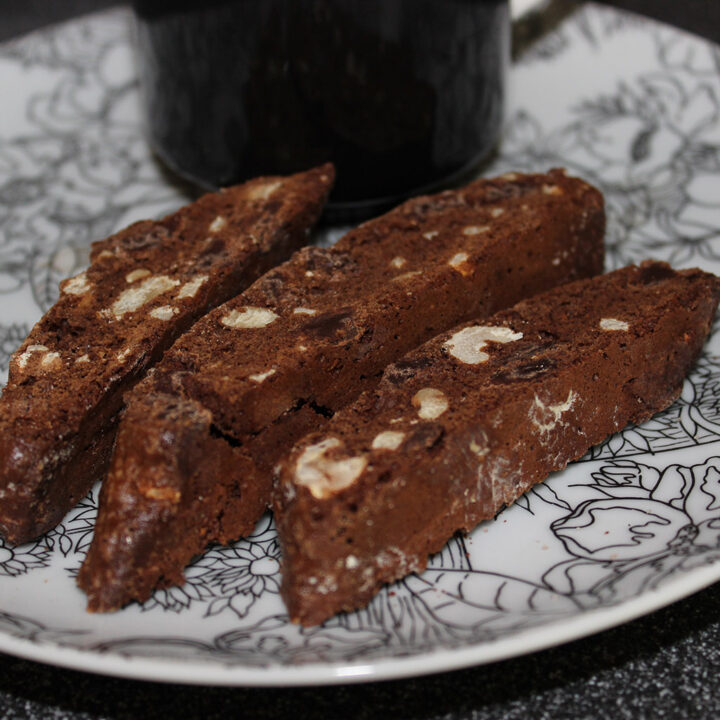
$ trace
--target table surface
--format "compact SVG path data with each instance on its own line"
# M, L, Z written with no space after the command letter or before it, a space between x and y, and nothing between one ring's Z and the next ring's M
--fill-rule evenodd
M720 716L720 617L720 583L691 597L631 623L567 645L496 664L408 680L363 685L291 689L209 688L139 682L98 676L50 667L0 654L0 718L83 718L221 718L241 716L257 718L398 718L455 720L461 718L696 718ZM720 4L715 0L610 0L608 4L653 16L720 42ZM117 3L108 0L3 0L0 41L46 24Z

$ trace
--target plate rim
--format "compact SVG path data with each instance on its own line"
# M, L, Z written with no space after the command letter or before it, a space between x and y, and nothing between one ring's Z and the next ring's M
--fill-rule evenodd
M696 593L720 580L720 559L710 564L687 570L656 588L643 591L641 595L599 608L583 610L568 618L561 618L493 640L486 640L456 647L442 647L407 656L397 655L365 661L347 662L311 662L294 665L277 663L258 667L221 662L215 658L204 660L166 656L137 656L111 649L103 650L72 647L49 640L21 638L0 629L0 651L23 659L92 674L155 682L205 686L244 687L294 687L347 684L408 678L478 666L534 653L602 632L651 613ZM707 43L711 42L674 26L646 19L649 27L665 27L680 35ZM73 24L96 16L118 12L118 8L110 8L61 23ZM630 14L615 8L603 6L603 11L619 14ZM711 443L708 447L720 448L720 443ZM587 7L597 6L592 1ZM7 42L17 42L21 37Z
M496 640L423 652L408 657L394 656L370 661L345 663L317 662L294 665L273 664L260 667L253 667L222 663L214 659L202 661L172 657L127 656L123 652L76 648L45 640L41 641L19 638L0 631L0 651L28 660L93 674L154 682L207 686L234 687L293 687L334 685L403 679L479 666L535 653L614 628L691 596L720 580L720 560L686 571L672 580L639 596L609 606L582 611L570 617L542 624Z

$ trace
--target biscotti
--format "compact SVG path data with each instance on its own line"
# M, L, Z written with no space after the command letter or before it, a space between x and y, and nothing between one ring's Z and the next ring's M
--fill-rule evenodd
M364 395L329 421L323 432L304 438L281 465L275 501L275 515L284 559L282 593L293 621L308 625L319 623L336 613L364 606L383 584L424 569L429 554L437 552L456 530L468 531L519 497L525 491L627 424L642 422L677 398L683 380L708 334L720 295L720 279L697 270L675 272L663 263L648 263L551 290L479 322L466 323L434 339L387 368L377 389Z
M88 270L62 283L59 300L36 325L10 362L9 380L0 400L0 534L12 543L24 542L51 529L104 473L124 392L139 380L170 344L197 318L239 292L306 242L308 232L321 213L333 180L333 167L329 165L292 176L262 178L204 197L161 220L139 222L93 246Z
M463 319L489 313L550 286L602 271L604 220L602 197L594 188L557 170L545 175L515 175L475 182L464 189L409 201L387 215L359 226L330 249L304 248L288 262L267 274L241 295L209 314L177 342L153 373L131 395L101 499L94 540L78 579L92 610L114 610L130 600L147 598L158 582L181 582L184 565L211 542L227 542L251 531L270 500L272 466L304 433L317 429L332 414L374 383L385 366L413 347ZM187 447L206 444L209 455L224 441L229 447L216 453L226 458L221 472L207 472L185 457ZM175 405L180 397L186 414L164 410ZM153 417L150 432L142 418Z

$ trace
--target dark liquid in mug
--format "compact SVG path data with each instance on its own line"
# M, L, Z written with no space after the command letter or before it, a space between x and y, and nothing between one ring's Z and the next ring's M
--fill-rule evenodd
M337 167L337 183L332 198L335 209L364 214L409 194L438 185L476 164L495 143L501 120L504 76L507 67L509 22L507 0L204 0L136 0L141 79L147 107L151 142L163 160L181 174L206 187L226 186L261 174L286 174L331 160Z

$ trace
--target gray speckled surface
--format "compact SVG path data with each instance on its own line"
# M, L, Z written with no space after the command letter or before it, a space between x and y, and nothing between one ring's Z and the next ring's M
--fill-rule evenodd
M256 718L373 718L384 717L421 719L494 718L712 718L720 716L720 584L657 612L615 629L564 646L496 664L421 678L368 685L294 689L223 689L136 682L58 669L0 654L0 719L98 718L222 718L242 716ZM720 41L720 4L715 0L656 0L653 4L639 0L615 0L612 5L648 11ZM0 36L6 37L59 17L57 0L5 0ZM63 0L63 15L112 4L106 0Z
M242 707L244 717L309 719L318 717L372 719L385 717L429 720L511 718L710 718L720 716L720 619L720 584L658 612L621 627L564 646L496 664L427 677L367 685L290 689L225 689L146 683L96 676L59 669L0 655L0 711L2 718L104 718L121 719L182 717L210 720L237 716Z

